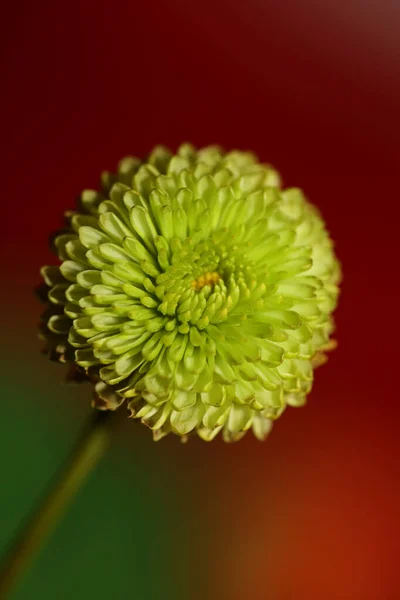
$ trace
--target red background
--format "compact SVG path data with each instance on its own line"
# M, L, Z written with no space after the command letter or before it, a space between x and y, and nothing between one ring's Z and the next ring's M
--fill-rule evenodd
M4 220L2 234L2 276L7 281L2 299L5 335L11 345L23 347L23 323L34 323L40 310L31 299L30 290L38 280L38 267L50 259L46 246L47 233L58 227L62 211L71 207L81 188L96 186L101 169L111 169L124 154L144 155L158 142L174 148L184 140L199 146L216 142L227 148L251 149L281 170L285 185L299 185L322 211L335 242L344 270L343 292L337 315L339 349L320 371L307 408L287 411L264 446L249 438L234 446L195 444L176 463L190 463L206 477L207 487L194 483L193 495L213 505L202 533L208 542L208 597L286 600L395 599L400 597L398 519L400 496L398 472L398 424L400 415L398 386L399 292L399 190L400 5L393 1L350 0L333 4L318 0L270 2L258 0L204 0L192 3L176 0L165 2L92 1L21 3L9 4L2 17L2 167Z

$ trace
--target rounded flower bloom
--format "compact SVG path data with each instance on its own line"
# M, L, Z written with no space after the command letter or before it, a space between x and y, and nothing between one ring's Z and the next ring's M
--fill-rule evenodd
M67 213L67 227L53 238L53 245L62 264L42 268L49 305L43 319L48 352L55 358L78 366L77 376L94 383L96 407L114 410L126 401L131 414L152 429L156 440L171 432L183 437L195 432L205 440L211 440L221 431L225 442L240 439L250 427L258 438L263 440L286 406L302 406L312 385L314 367L324 361L324 352L331 347L332 315L338 295L339 266L320 215L297 188L281 190L279 175L271 166L259 163L253 154L236 151L225 153L215 146L197 150L189 145L182 145L175 156L163 147L156 147L144 162L130 156L121 161L116 174L102 174L102 192L84 190L76 212Z

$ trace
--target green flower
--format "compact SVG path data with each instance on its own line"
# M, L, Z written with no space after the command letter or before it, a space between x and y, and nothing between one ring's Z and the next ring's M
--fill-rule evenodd
M324 351L331 347L332 317L338 294L339 266L320 215L298 189L281 190L279 175L271 166L259 163L253 154L236 151L225 153L215 146L198 150L183 144L175 155L157 146L145 162L129 157L120 163L116 174L102 174L102 192L83 191L78 211L67 214L68 227L54 238L54 247L62 265L42 268L50 306L43 317L47 349L53 358L78 365L78 376L91 380L95 387L95 406L115 410L126 400L131 415L153 429L155 440L171 432L186 438L192 432L209 441L221 431L225 442L240 439L250 427L258 438L263 440L286 406L302 406L313 383L313 367L323 361Z

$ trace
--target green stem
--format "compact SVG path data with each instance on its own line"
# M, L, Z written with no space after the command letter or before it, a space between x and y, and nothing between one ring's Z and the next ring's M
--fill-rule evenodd
M8 549L0 567L0 600L7 598L12 589L19 579L23 575L35 558L46 540L85 480L104 454L110 443L116 419L116 413L95 411L76 446L66 463L56 475L55 479L39 506Z

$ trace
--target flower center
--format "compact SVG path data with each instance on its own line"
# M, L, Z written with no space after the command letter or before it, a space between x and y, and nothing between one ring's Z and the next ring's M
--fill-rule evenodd
M198 291L202 289L206 285L212 286L220 281L221 278L218 272L214 271L215 272L207 272L196 279L192 280L192 286L194 290Z
M189 239L184 241L172 239L169 246L169 255L160 256L159 264L163 267L163 272L156 276L154 291L156 298L152 303L154 308L165 317L172 318L170 327L178 326L179 332L183 334L188 333L193 325L200 329L225 321L231 313L234 320L238 320L248 312L253 312L261 308L266 287L262 280L264 267L259 271L254 261L230 239L228 231L224 230L214 235L210 240L205 240L195 243Z

